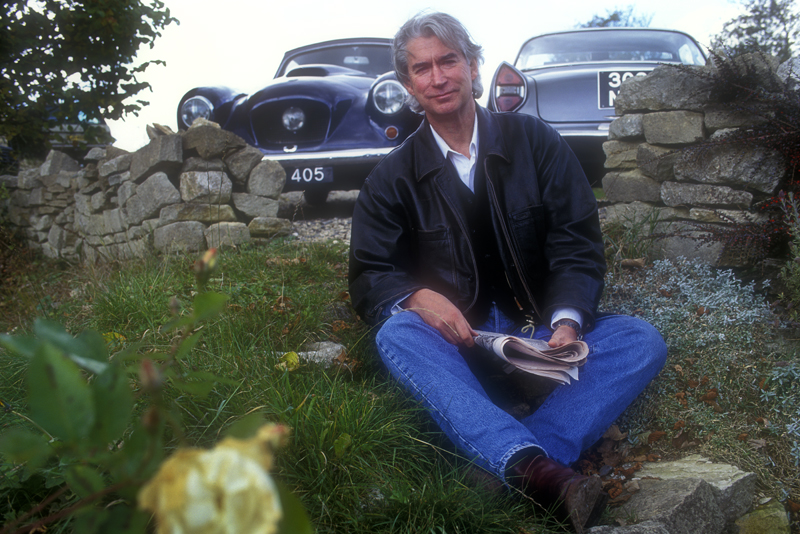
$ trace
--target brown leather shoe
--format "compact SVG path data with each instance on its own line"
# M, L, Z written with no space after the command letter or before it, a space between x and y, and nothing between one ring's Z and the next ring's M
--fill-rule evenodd
M592 526L600 517L605 500L603 497L601 481L598 477L590 477L582 475L542 455L524 457L506 469L506 479L509 484L520 489L542 506L549 508L555 506L562 518L569 520L575 531L580 534Z

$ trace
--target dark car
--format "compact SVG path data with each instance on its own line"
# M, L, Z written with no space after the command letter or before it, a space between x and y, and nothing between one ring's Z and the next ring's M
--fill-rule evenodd
M197 117L203 117L238 135L272 159L280 162L287 173L286 191L302 190L310 203L323 202L330 190L358 189L377 162L415 130L422 119L405 105L407 93L393 73L389 39L360 38L330 41L297 48L286 53L273 81L261 90L251 95L242 94L225 87L205 87L192 89L181 100L178 107L178 124L181 129L187 129Z
M694 39L685 33L675 31L633 28L593 28L546 34L535 37L524 43L513 66L503 61L494 76L488 104L491 109L529 114L541 118L561 133L576 154L592 184L597 185L603 174L604 155L601 146L608 136L609 123L615 118L614 103L621 83L630 77L645 75L662 63L701 65L706 64L706 55Z

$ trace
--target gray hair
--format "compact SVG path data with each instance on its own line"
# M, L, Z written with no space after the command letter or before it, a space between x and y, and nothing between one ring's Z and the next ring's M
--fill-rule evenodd
M411 40L421 37L436 37L447 47L462 53L470 65L474 60L479 67L484 61L482 47L474 42L465 27L456 19L450 15L438 12L426 13L421 12L410 19L402 26L395 36L392 45L392 58L397 78L404 86L410 83L407 46ZM472 83L472 93L475 98L481 97L483 93L483 85L479 71L478 75ZM423 111L417 99L409 94L407 103L413 111L419 113Z

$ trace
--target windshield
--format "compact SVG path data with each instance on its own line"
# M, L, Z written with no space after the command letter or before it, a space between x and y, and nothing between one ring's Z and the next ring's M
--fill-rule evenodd
M303 65L318 64L335 65L352 69L362 72L366 75L376 77L394 69L391 60L390 47L387 45L371 45L353 45L329 47L300 53L287 59L277 75L282 76L293 69Z
M571 32L541 36L530 40L523 47L516 62L516 67L525 70L560 64L611 62L657 62L680 63L690 65L704 65L707 60L695 42L685 34L667 31L647 30Z

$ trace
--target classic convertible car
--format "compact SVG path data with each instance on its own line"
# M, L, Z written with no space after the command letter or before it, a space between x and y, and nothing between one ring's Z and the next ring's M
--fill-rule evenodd
M493 77L488 107L495 110L524 113L539 117L558 130L575 152L592 184L597 184L603 175L604 154L601 145L607 139L609 124L615 118L614 102L622 82L630 77L646 75L661 63L704 65L707 57L695 40L687 34L675 31L632 28L593 28L546 34L532 38L524 43L513 66L505 61L500 65Z
M178 125L186 130L198 116L214 121L259 149L268 157L281 163L287 174L286 191L302 190L309 203L323 203L330 190L358 189L378 161L399 144L420 124L421 117L410 110L405 103L407 92L394 76L391 60L389 39L362 38L330 41L297 48L286 53L273 80L265 88L249 96L225 87L204 87L192 89L181 100L178 107Z

